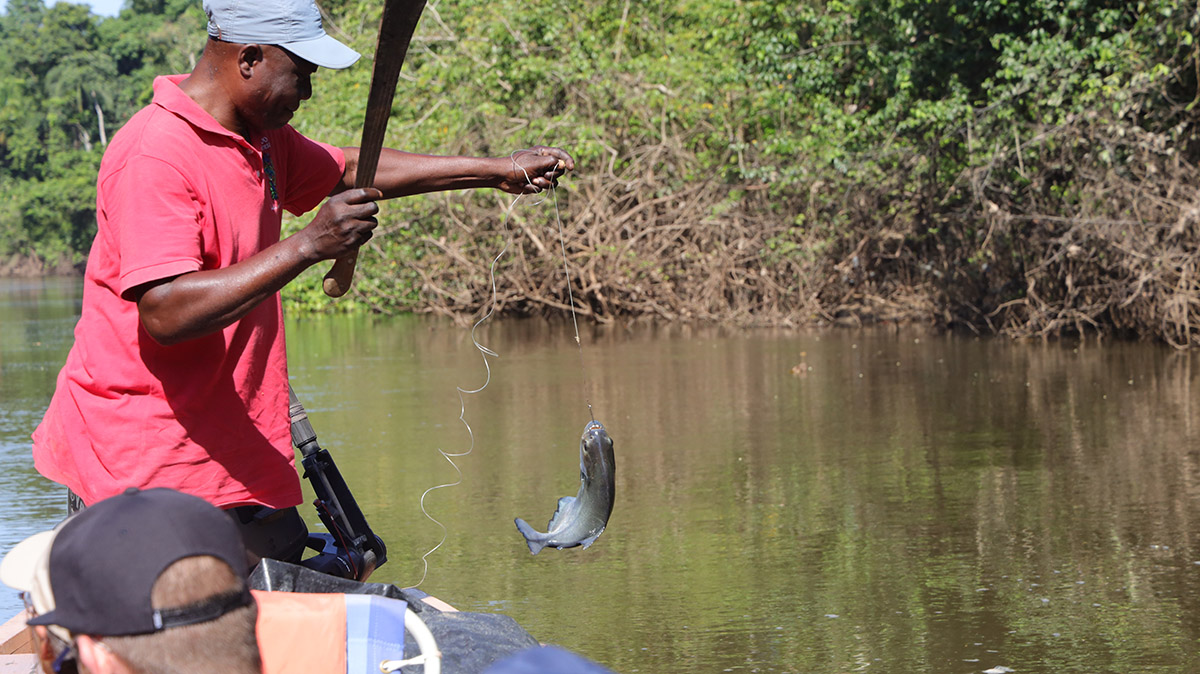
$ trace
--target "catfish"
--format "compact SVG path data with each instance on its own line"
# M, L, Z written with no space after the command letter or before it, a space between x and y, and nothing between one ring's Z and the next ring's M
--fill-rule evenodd
M613 442L600 422L593 420L587 423L580 441L580 487L577 496L560 498L555 512L549 521L547 532L538 532L521 518L515 518L516 527L526 541L531 553L535 555L548 546L560 549L581 546L586 549L598 538L605 529L615 502L615 460Z

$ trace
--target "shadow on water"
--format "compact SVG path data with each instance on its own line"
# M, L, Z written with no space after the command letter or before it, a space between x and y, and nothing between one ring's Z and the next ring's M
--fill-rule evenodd
M1196 671L1200 636L1197 364L1191 356L1146 344L1031 344L893 330L763 332L677 326L582 327L584 371L569 322L493 321L477 333L498 354L484 392L465 397L475 451L460 460L463 484L431 493L425 504L449 530L421 588L466 609L506 612L544 641L563 644L621 672L980 672L1000 665L1022 672ZM467 330L421 318L316 317L289 322L291 375L323 443L336 458L376 530L389 544L390 561L374 579L408 585L422 577L421 558L442 532L420 512L420 493L455 478L438 451L464 452L469 446L455 387L480 387L486 375ZM29 435L53 386L53 373L69 344L69 316L15 313L22 325L47 320L66 332L34 341L8 314L21 301L10 287L1 301L4 459L16 467L2 485L24 505L4 513L3 546L37 525L61 492L37 478L14 436ZM517 515L542 526L559 498L578 489L578 443L589 400L617 446L617 505L604 535L588 550L547 550L532 557L511 522Z

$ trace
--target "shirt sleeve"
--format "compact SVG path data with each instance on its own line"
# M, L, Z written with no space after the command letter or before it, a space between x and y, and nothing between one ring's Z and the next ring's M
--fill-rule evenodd
M286 179L280 183L286 186L286 193L282 195L284 208L294 215L299 215L315 208L326 198L341 179L345 169L345 158L342 149L304 137L288 125L280 133L279 143L287 150L281 154Z
M202 269L202 251L201 211L194 190L183 175L171 165L154 157L136 156L109 178L104 187L108 196L106 206L109 226L114 228L120 260L119 277L119 291L124 298L130 289L145 283Z

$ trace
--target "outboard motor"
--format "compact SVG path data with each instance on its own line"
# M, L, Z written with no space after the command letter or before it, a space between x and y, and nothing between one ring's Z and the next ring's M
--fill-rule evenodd
M371 529L328 451L320 447L306 412L293 389L289 386L289 411L292 441L300 453L304 478L310 481L316 496L314 504L327 533L309 533L307 547L318 552L315 556L302 560L301 565L326 574L362 582L387 561L386 545Z

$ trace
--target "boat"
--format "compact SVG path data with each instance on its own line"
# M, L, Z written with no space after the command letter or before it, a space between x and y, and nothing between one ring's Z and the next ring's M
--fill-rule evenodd
M265 560L250 577L249 585L265 591L288 592L310 591L326 593L342 591L348 594L378 595L407 601L403 626L410 639L406 639L405 659L381 662L381 671L397 671L401 666L423 665L425 674L440 674L443 660L454 667L449 671L480 671L496 658L538 643L532 636L494 640L482 643L477 637L483 633L472 627L473 623L486 623L485 630L494 630L499 626L528 635L508 616L462 612L446 602L414 589L402 589L384 583L366 583L328 576L303 567L273 560ZM26 612L21 610L0 626L0 674L29 674L40 670L31 634L26 624ZM443 654L434 632L441 632L451 642L471 642L470 652ZM490 656L481 658L490 648L493 652Z
M26 674L37 671L38 665L37 659L33 652L30 633L25 624L26 615L23 610L0 626L0 674Z
M0 626L0 674L28 674L39 671L39 662L33 650L31 632L27 629L25 612L21 611ZM407 658L401 662L394 663L395 669L386 669L383 671L392 671L408 664L423 664L425 674L440 674L441 653L431 632L410 608L405 615L405 629L418 644L419 654L415 657ZM438 600L437 604L449 607Z
M27 613L22 609L0 626L0 674L29 674L41 671L35 652L32 633L26 623ZM422 665L424 674L440 674L443 657L433 633L410 604L404 611L404 628L414 645L405 644L405 657L401 660L382 661L379 669L384 672L392 672L409 665ZM420 597L408 597L409 602L415 600L421 602L420 612L456 613L458 609L434 597L425 595Z

